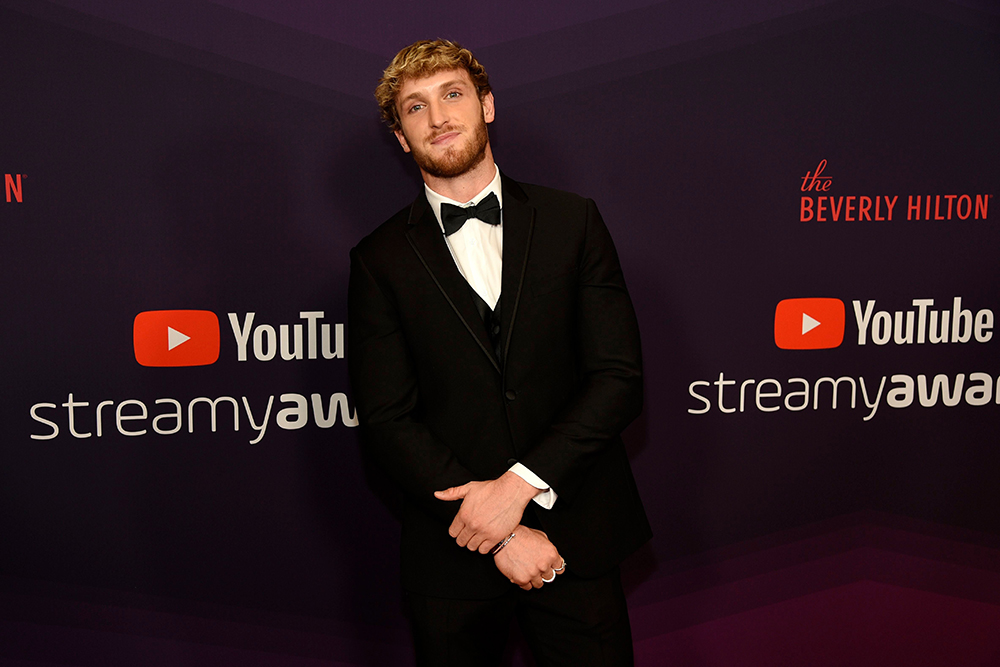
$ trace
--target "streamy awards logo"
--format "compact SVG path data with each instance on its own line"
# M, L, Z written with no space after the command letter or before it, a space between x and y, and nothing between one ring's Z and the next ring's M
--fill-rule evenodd
M168 396L101 400L69 391L64 401L38 402L29 407L29 413L36 426L29 438L45 441L68 436L77 439L101 438L115 434L126 437L169 436L183 432L249 431L248 441L252 446L261 442L271 426L290 432L311 426L325 430L340 424L346 427L358 426L357 413L350 408L348 397L344 392L304 394L290 391L252 399L238 391L231 395L176 398ZM140 312L133 320L131 354L142 367L154 368L210 366L218 361L224 348L233 351L237 363L278 361L291 362L335 361L345 359L344 324L325 322L325 311L299 311L300 322L276 325L257 321L257 312L227 313L233 337L231 347L222 345L219 316L208 310L155 310Z
M863 404L867 411L863 421L872 420L882 405L896 410L917 406L925 408L943 407L1000 405L1000 375L980 368L952 374L917 372L900 372L878 377L824 376L812 379L801 377L777 378L755 373L753 378L738 379L720 371L717 378L695 380L689 384L688 392L697 405L686 410L689 415L703 415L715 412L726 414L790 412L809 410L848 408L853 411ZM790 298L779 301L774 311L773 341L782 350L830 350L854 343L858 346L917 345L930 349L943 345L989 344L994 338L995 315L990 307L972 307L959 295L944 303L939 303L933 298L914 298L902 303L879 304L876 299L850 300L850 311L853 315L854 335L848 336L848 304L844 300L826 297Z

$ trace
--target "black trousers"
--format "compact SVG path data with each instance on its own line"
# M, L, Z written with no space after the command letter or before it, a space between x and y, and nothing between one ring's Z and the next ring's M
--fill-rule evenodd
M491 667L499 664L507 642L511 621L515 617L539 667L630 667L634 664L630 624L619 572L616 567L612 573L595 579L582 579L568 571L540 589L524 591L512 585L510 591L502 597L488 600L466 600L444 599L406 593L405 598L414 638L418 666L423 667Z

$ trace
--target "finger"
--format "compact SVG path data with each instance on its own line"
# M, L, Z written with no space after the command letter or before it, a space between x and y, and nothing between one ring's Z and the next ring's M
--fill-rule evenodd
M511 583L516 585L523 590L532 590L532 584L530 580L525 580L523 583L518 581L519 577L515 577L510 579Z
M475 533L470 539L467 546L471 550L483 553L487 553L497 544L503 540L492 540L488 534L482 533Z
M440 500L451 501L464 498L468 492L468 484L457 487L453 487L443 490L434 492L434 496Z
M456 536L456 541L458 545L462 547L466 547L475 534L472 531L465 528Z
M465 528L465 523L456 516L449 528L448 532L451 537L456 538L460 535Z

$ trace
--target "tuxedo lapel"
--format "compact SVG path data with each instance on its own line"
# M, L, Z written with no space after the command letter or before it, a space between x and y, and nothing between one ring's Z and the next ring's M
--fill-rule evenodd
M501 303L501 329L503 337L502 357L506 360L521 294L534 223L534 208L530 206L526 195L517 183L502 176L503 204L503 249Z
M494 354L484 325L473 300L469 285L459 272L454 260L449 251L442 232L425 196L421 194L411 207L406 235L410 244L442 294L498 372L500 368Z

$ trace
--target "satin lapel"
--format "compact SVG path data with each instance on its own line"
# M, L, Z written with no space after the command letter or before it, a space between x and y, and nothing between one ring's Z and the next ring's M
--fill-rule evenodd
M508 351L524 280L533 228L535 210L530 205L524 192L515 182L503 177L503 247L501 307L501 326L504 333L503 358L507 359Z
M467 330L475 339L484 353L499 373L500 368L495 358L485 327L472 298L469 285L461 275L449 251L440 228L424 196L420 195L411 208L409 227L406 237L429 274Z

